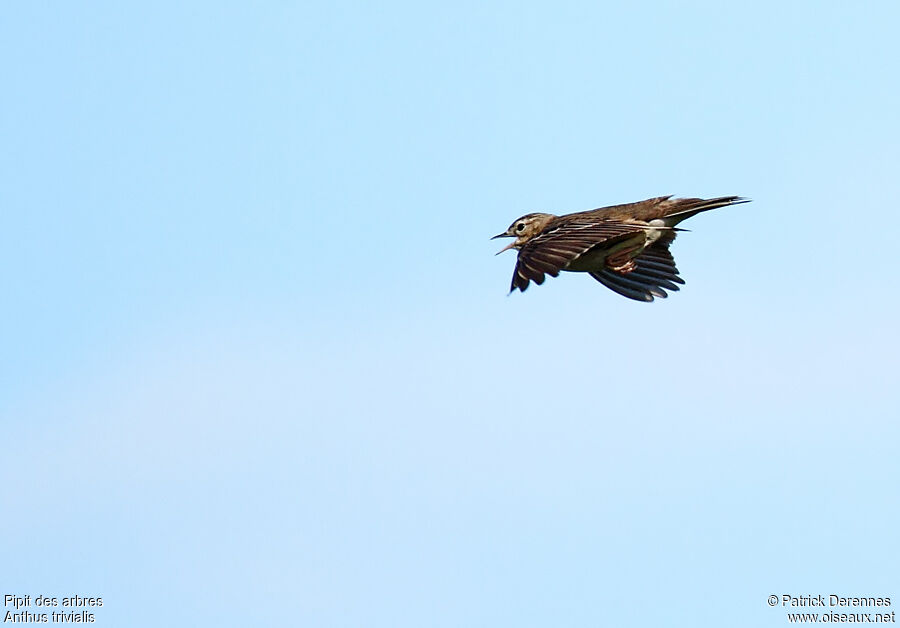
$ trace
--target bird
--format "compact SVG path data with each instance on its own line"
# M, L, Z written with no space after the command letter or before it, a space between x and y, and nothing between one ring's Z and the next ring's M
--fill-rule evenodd
M529 213L515 220L506 231L491 238L516 238L496 255L513 248L519 252L510 287L510 294L517 289L524 293L532 281L540 286L548 275L557 277L560 271L585 272L602 284L620 295L636 301L651 302L656 298L667 298L667 291L676 291L684 284L669 248L680 228L675 225L699 213L723 207L749 202L749 198L726 196L708 199L694 198L674 198L670 194L633 203L617 205L559 216L547 213Z

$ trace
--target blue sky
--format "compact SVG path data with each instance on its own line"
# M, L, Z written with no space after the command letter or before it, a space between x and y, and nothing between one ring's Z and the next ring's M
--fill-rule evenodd
M510 626L778 626L786 614L764 603L770 593L900 597L897 387L900 306L893 235L900 139L896 3L330 3L156 3L141 7L101 3L7 5L0 27L4 97L0 119L0 274L5 294L0 316L0 482L0 593L103 596L98 625ZM506 297L515 257L487 239L528 211L567 212L661 195L748 195L754 202L697 216L672 248L687 285L668 300L647 305L627 301L585 277L572 274Z

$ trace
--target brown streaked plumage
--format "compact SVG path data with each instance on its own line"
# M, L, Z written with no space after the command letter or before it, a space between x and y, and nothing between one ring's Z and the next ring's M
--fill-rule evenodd
M733 196L704 199L695 198L679 199L664 196L629 204L618 205L560 216L542 213L527 214L516 220L506 231L493 238L514 237L514 241L498 253L512 248L519 251L510 291L517 289L524 292L532 280L540 286L548 274L556 278L561 271L586 272L605 286L630 299L648 302L669 296L665 290L676 291L683 282L668 247L676 237L676 225L698 213L726 206L748 202L749 199Z

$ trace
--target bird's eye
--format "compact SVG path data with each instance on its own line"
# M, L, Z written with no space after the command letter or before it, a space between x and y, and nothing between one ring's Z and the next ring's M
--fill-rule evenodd
M524 223L518 223L516 226L516 230L517 232L521 232L523 231L525 227Z

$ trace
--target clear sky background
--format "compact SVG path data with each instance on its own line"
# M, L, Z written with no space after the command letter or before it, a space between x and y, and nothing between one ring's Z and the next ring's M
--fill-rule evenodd
M897 402L900 304L896 243L900 162L899 11L897 2L466 2L10 3L0 14L0 282L0 594L103 596L96 626L119 626L782 626L786 614L765 604L769 594L887 596L900 605L900 509ZM672 248L687 284L680 293L649 305L627 301L585 276L570 274L506 297L515 257L487 239L528 211L570 212L662 195L751 197L754 202L697 216Z

